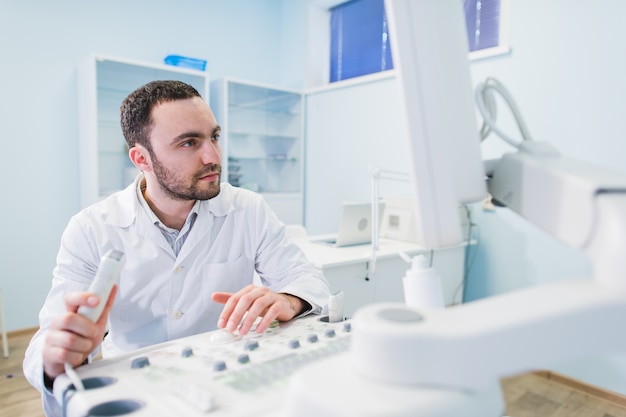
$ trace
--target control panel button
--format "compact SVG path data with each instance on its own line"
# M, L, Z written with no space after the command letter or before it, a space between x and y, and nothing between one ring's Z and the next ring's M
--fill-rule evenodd
M223 361L222 360L218 360L213 363L213 369L216 371L222 371L226 370L226 363Z
M131 368L134 369L138 369L146 367L150 365L149 359L146 357L138 357L134 359L133 359L131 363Z
M259 342L256 340L247 340L244 345L244 349L247 350L251 351L255 350L259 348Z

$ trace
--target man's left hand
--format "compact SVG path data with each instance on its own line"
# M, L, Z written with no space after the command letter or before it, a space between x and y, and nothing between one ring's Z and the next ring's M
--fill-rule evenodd
M303 302L298 297L288 294L274 292L264 287L249 285L236 293L216 292L212 294L212 300L225 305L218 321L218 328L225 328L232 332L236 330L239 323L239 334L246 335L258 317L263 317L256 327L256 333L263 333L273 320L287 321L298 315L303 309Z

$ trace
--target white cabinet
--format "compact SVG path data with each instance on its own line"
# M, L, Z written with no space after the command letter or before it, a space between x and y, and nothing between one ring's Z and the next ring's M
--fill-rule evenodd
M208 103L209 97L208 76L206 72L166 65L150 64L96 55L88 57L79 69L79 146L81 183L80 187L82 207L89 205L130 184L138 172L128 158L128 150L121 131L119 108L124 98L132 91L150 81L167 79L183 81L195 87Z
M223 162L222 180L241 187L250 189L261 193L283 222L287 224L303 224L303 98L300 92L233 79L225 78L211 83L211 105L217 120L222 128L222 144Z

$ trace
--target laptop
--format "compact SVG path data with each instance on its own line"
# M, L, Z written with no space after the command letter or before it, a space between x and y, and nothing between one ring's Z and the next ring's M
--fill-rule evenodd
M342 203L342 212L340 220L339 229L336 238L316 241L318 243L323 243L338 247L366 244L371 243L372 232L371 228L372 218L372 209L371 203L346 203ZM379 203L379 223L378 227L380 227L384 207L384 203Z

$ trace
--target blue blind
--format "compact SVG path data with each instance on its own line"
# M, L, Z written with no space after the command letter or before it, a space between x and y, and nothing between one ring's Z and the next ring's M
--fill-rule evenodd
M354 0L342 4L330 10L331 14L330 28L331 32L330 82L338 81L372 73L393 69L384 4L384 0Z
M500 20L500 0L464 0L464 7L469 45L470 51L474 51L498 46L499 42Z

